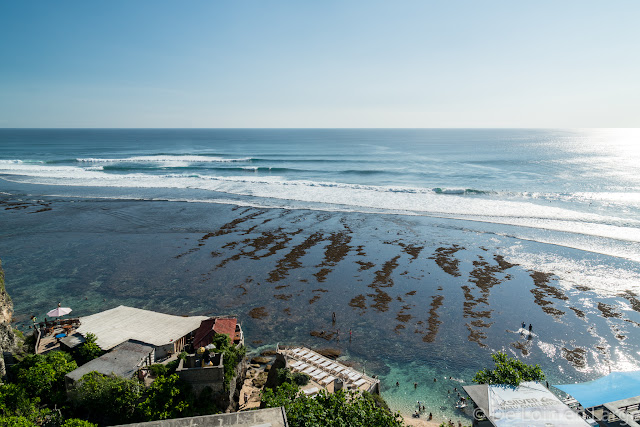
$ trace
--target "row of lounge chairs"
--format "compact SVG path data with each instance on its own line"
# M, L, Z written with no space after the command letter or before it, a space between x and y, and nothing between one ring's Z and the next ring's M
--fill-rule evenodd
M368 381L364 379L362 374L350 368L348 368L312 351L298 348L291 351L291 355L298 360L290 365L292 370L305 373L312 377L315 381L325 386L331 383L337 378L341 379L346 383L351 383L359 388Z

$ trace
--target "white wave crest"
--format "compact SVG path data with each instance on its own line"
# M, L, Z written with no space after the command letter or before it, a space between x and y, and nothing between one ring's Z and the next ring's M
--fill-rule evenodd
M369 211L374 210L514 226L519 227L634 242L640 242L640 221L633 219L579 211L537 203L526 199L499 199L495 197L471 197L453 194L444 196L426 188L395 186L380 186L299 180L287 180L280 176L256 177L239 176L225 177L180 174L152 175L140 173L114 174L92 168L69 166L17 164L4 164L0 165L0 173L13 175L10 179L36 184L81 186L137 188L195 189L241 196L269 199L275 206L296 203L317 204L342 211ZM629 259L640 259L640 250L624 256Z
M174 156L170 155L154 155L150 156L139 156L124 158L77 158L76 161L83 163L116 163L133 162L137 163L144 162L155 162L159 163L172 162L182 162L205 163L209 162L213 163L226 162L241 162L250 160L250 158L244 158L230 159L219 157L195 155L178 155Z

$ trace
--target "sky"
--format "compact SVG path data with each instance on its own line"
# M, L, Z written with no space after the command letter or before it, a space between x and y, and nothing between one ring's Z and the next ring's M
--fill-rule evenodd
M194 0L186 2L157 0L98 0L38 1L1 1L0 6L0 127L197 128L488 128L640 127L640 3L636 0L497 1L493 0L325 0L321 1L249 0Z

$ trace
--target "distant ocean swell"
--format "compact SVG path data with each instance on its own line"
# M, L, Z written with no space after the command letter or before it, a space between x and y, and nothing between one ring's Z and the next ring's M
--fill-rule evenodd
M278 176L221 176L190 174L170 174L154 175L142 173L111 174L99 169L90 170L75 166L36 165L12 161L1 163L0 174L5 174L5 179L34 184L101 187L184 189L195 189L246 197L319 204L339 210L358 211L369 209L383 210L429 216L477 221L562 232L634 242L640 242L640 221L584 212L538 203L525 199L500 199L494 194L472 189L423 188L398 186L382 186L314 181L298 179L288 180ZM201 200L211 202L211 198Z

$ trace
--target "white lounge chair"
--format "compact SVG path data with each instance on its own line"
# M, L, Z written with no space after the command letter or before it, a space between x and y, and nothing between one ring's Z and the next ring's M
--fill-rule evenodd
M332 382L336 379L334 376L329 376L321 380L321 382L323 385L327 385Z
M303 390L304 394L308 396L311 395L315 394L320 390L316 387L314 387L309 389Z
M354 372L350 375L348 375L348 376L351 381L355 381L361 378L362 376L362 375L356 372Z
M308 368L302 371L302 372L307 374L310 375L312 371L313 372L316 368L312 366Z
M320 358L321 357L316 355L308 359L309 361L313 363L317 363L320 359Z
M294 368L294 370L298 371L302 371L310 367L305 363L301 363L301 364Z
M313 378L317 381L319 381L326 377L328 374L324 372L321 372L316 375L313 375Z
M319 364L319 366L324 367L322 368L326 368L332 364L332 362L328 360L325 361Z
M366 383L366 380L365 379L361 379L357 381L354 384L358 387L359 387Z
M295 368L304 363L301 361L296 361L292 363L291 362L290 367Z

